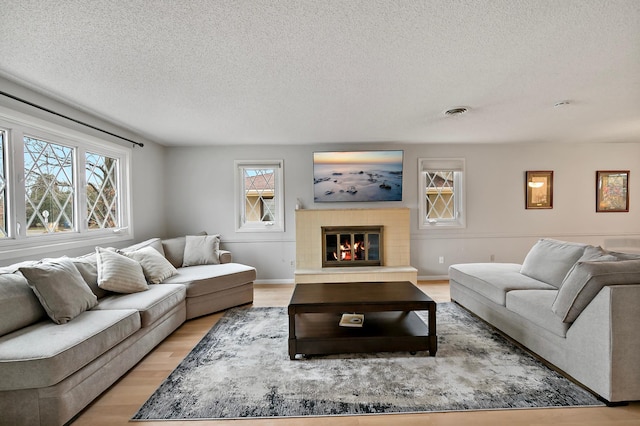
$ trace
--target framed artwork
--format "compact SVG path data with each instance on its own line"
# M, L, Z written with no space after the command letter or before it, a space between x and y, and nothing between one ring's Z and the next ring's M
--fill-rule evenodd
M314 202L366 202L389 201L402 201L403 181L403 150L377 150L373 151L347 151L313 152Z
M525 188L526 209L553 209L553 171L526 171Z
M630 170L624 171L596 171L596 212L629 212L629 193L628 189Z

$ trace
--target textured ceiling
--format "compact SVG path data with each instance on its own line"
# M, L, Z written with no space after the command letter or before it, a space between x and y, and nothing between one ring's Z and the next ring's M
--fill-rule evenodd
M287 144L365 142L441 143L450 142L640 142L640 0L221 0L101 0L1 0L0 75L101 117L164 145L243 144ZM447 118L442 111L455 106L468 106L468 114ZM569 99L570 105L554 108L555 102Z

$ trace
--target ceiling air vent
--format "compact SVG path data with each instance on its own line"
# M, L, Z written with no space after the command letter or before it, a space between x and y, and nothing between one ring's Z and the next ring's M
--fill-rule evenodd
M562 100L564 101L559 101L554 104L554 107L557 108L566 106L571 104L572 103L568 100Z
M443 115L450 116L458 116L463 114L467 112L469 108L463 107L457 107L446 110Z

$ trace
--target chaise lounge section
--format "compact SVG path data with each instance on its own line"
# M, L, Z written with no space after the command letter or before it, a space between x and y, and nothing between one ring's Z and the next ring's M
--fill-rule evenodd
M600 248L584 244L545 239L541 239L532 248L522 264L504 263L477 263L452 265L449 269L451 299L500 330L573 378L610 403L640 400L640 330L637 326L640 321L640 257L632 254L608 252Z

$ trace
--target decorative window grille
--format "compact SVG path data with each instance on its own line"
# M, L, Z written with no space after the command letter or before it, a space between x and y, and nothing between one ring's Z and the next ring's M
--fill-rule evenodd
M434 219L436 220L441 219L449 220L455 218L455 206L454 171L446 170L448 171L438 171L426 172L426 207L427 211L426 214L427 220Z
M75 184L74 179L74 148L30 137L24 136L24 164L26 211L27 221L27 235L34 235L61 232L67 232L75 230L74 217Z
M56 249L95 246L97 240L104 244L130 239L132 235L129 206L130 182L129 178L131 148L125 148L74 130L24 115L14 115L0 108L0 252L9 253L13 256L29 256L42 253L43 249L50 246Z
M7 189L5 157L6 147L6 131L0 129L0 239L6 238L8 236L7 229L8 229L7 222L7 198L6 193Z
M455 227L459 228L465 226L463 183L465 159L419 159L419 213L420 217L419 228L424 229L439 227Z
M87 212L87 228L94 229L116 228L120 227L120 213L118 196L119 192L118 170L119 162L117 158L87 152L85 157Z
M284 219L283 166L282 159L273 161L236 161L237 207L237 215L238 219L236 230L240 232L280 232L284 231Z

